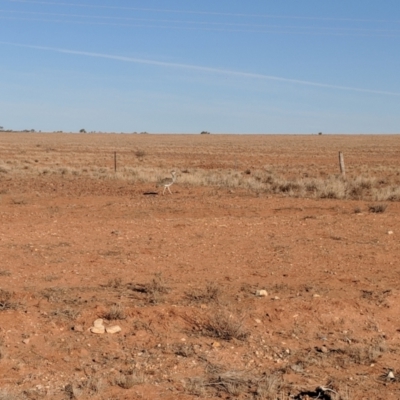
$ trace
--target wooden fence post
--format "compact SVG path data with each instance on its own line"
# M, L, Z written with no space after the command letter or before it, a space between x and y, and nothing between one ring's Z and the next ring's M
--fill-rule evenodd
M340 171L343 177L345 177L345 168L344 157L342 152L339 152L339 161Z
M117 169L117 154L115 150L114 155L114 170L116 173Z

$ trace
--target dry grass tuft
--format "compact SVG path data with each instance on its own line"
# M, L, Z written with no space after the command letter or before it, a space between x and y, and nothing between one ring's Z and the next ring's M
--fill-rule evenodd
M374 213L384 213L387 208L387 204L377 204L373 205L370 205L369 208L369 212Z
M215 313L201 314L193 317L188 315L184 319L192 325L192 330L199 334L228 341L233 339L242 340L240 341L246 340L250 333L244 326L244 318L233 314L224 310L222 310Z
M119 386L124 389L129 389L135 386L136 385L143 384L145 381L144 375L142 373L136 372L135 373L127 374L121 374L115 378L115 382L114 380L115 385Z
M104 285L104 287L114 289L119 289L123 286L122 279L118 277L117 278L113 278L108 281L106 285Z
M0 400L21 400L26 398L25 396L17 395L5 389L0 389Z
M147 299L151 304L156 304L162 301L165 294L169 293L170 289L166 285L161 273L156 273L152 281L146 284L135 284L131 285L131 289L136 292L143 293L147 295Z
M124 307L120 304L116 304L112 306L111 305L110 309L103 314L102 317L108 320L123 320L127 318Z
M185 388L187 392L193 395L204 397L216 396L224 398L228 395L237 398L249 398L274 400L284 398L283 389L283 382L279 375L272 375L263 374L261 377L244 371L226 370L220 367L212 365L208 365L205 377L197 377L188 379L185 383Z
M194 289L190 292L185 293L186 298L192 302L203 303L208 303L213 302L218 303L221 296L221 291L220 286L213 282L208 282L204 289L197 289L199 290Z
M0 289L0 311L12 310L16 310L19 306L19 303L13 302L11 301L12 297L12 293L6 290Z
M77 309L69 307L68 307L60 309L56 309L50 312L49 315L51 317L55 317L60 319L75 320L79 317L80 313Z

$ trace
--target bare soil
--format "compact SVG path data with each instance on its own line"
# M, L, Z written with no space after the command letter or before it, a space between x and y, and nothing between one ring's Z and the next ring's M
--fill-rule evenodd
M400 145L399 136L329 136L99 135L2 133L0 143L0 225L0 399L193 399L197 398L282 399L400 399L400 202L386 202L384 212L372 212L370 200L348 200L293 198L214 185L206 186L180 185L179 174L190 173L190 168L233 169L245 174L266 165L288 175L305 174L321 176L338 173L337 151L344 151L348 174L368 173L380 179L394 179L400 172ZM178 180L163 197L153 182L135 182L114 176L114 150L118 153L118 166L165 168L166 177L172 167L178 171ZM107 177L53 173L57 168L70 167L89 170L94 166L106 169ZM94 334L89 331L97 318L103 318L106 326L119 325L123 331L115 334ZM267 297L256 297L257 290L267 290Z

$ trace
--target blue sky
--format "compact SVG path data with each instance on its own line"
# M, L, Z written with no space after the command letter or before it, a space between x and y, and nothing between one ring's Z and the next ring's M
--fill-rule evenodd
M77 131L83 127L86 131L196 133L205 130L215 133L381 133L400 133L400 0L338 0L334 1L308 0L251 0L204 0L200 2L193 0L54 0L32 1L0 0L0 126L14 130L23 129Z

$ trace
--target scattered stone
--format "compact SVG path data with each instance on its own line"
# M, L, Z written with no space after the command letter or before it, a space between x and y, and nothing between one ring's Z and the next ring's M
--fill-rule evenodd
M221 346L222 345L218 342L213 342L212 345L212 347L217 348Z
M99 334L104 334L105 332L105 327L103 326L99 327L93 326L95 327L91 327L90 330L92 333Z
M276 296L272 299L274 300L278 300L281 299L277 296Z
M103 324L103 319L99 318L101 319L97 319L95 320L93 325L95 326L93 327L97 327L97 328L105 326Z
M22 342L22 343L27 344L29 344L30 340L28 337L26 340L25 338Z
M75 325L72 329L74 330L72 331L79 332L83 332L84 330L83 326L81 325Z
M256 292L256 296L259 297L266 297L268 296L268 292L265 290L257 290Z
M122 331L120 330L122 330L120 326L116 325L115 326L111 326L106 328L106 332L110 334L114 334L120 332Z
M315 298L317 298L322 297L318 294L314 294L313 297Z
M395 379L395 375L394 375L393 371L389 371L389 373L387 375L387 379L389 380L393 380Z
M255 319L255 321L257 324L261 324L262 321L259 319Z
M328 354L329 350L326 346L321 346L320 350L321 352L326 354L327 352Z
M390 230L387 232L388 235L392 235L394 232Z

